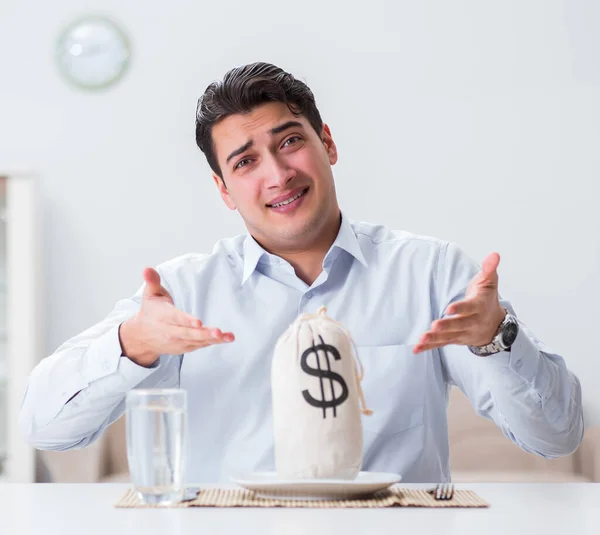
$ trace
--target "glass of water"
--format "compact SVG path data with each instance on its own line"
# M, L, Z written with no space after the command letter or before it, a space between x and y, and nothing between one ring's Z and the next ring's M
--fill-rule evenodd
M187 393L184 389L134 389L128 392L126 397L127 425L127 454L131 480L143 503L152 504L169 504L181 501L184 490L183 480L187 429Z

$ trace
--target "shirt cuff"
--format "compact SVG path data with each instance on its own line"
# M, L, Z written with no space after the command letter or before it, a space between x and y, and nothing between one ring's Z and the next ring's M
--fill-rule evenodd
M509 351L504 351L485 357L480 357L484 363L483 365L491 367L503 372L511 372L517 375L531 385L537 388L541 386L537 384L539 361L541 357L540 351L534 342L520 326L517 336Z
M119 338L119 329L120 325L117 325L91 343L86 352L83 370L83 375L85 380L88 384L99 379L118 372L125 381L124 382L132 386L136 385L156 371L160 365L160 359L150 367L144 367L137 364L127 357L122 354L122 350Z

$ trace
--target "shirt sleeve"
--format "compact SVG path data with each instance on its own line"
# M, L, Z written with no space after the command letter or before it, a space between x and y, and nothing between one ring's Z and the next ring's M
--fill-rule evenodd
M104 320L64 343L51 355L42 360L33 370L29 376L22 400L19 418L21 431L26 441L38 449L53 450L64 450L83 447L93 442L101 435L105 428L119 418L124 413L126 392L130 389L148 387L178 387L182 355L161 355L151 368L141 367L122 354L119 338L119 326L138 311L141 304L143 285L133 297L119 301L111 312Z
M577 377L567 369L564 358L540 342L517 316L510 302L500 297L500 303L520 321L518 335L510 350L485 357L473 355L466 346L450 345L440 349L441 358L449 383L458 386L465 394L478 414L494 421L508 438L526 451L548 458L571 454L582 441L584 429L581 386ZM438 267L437 286L439 317L443 315L450 303L464 299L468 285L481 268L456 245L448 242L441 247Z

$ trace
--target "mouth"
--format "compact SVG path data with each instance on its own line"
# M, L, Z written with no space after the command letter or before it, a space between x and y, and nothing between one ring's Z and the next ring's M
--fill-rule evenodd
M274 209L285 207L292 204L296 202L308 192L309 187L305 187L300 191L296 193L291 195L291 196L276 203L265 205L271 208L276 208Z

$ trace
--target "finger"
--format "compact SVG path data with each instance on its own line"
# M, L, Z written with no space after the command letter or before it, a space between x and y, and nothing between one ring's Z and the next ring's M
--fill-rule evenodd
M201 320L194 316L181 311L173 307L172 313L169 319L172 325L182 326L186 327L199 328L203 327L203 323Z
M235 340L235 337L233 333L229 332L223 332L219 329L212 328L210 329L211 335L211 339L214 340L225 342L231 342Z
M435 334L430 332L427 332L422 335L413 349L414 354L424 351L449 345L453 345L462 344L461 334L457 333L450 333L444 336Z
M233 341L234 338L232 333L222 333L220 329L210 328L196 328L171 325L167 332L167 336L170 342L179 342L177 341L192 343L205 343L209 344L224 341Z
M450 304L446 309L444 315L461 315L468 316L477 313L479 307L479 303L473 299L466 299Z
M413 353L415 354L434 349L444 347L452 344L446 343L434 343L432 344L417 344L413 349Z
M166 289L161 285L161 281L160 276L157 271L152 268L145 268L143 271L143 276L145 283L144 296L170 296Z
M188 327L208 334L213 339L223 339L228 342L234 341L234 336L232 332L223 333L220 329L211 327L204 326L201 320L189 314L183 312L175 308L171 317L172 325L182 327Z
M419 340L419 344L437 344L439 343L444 344L453 343L457 343L462 335L466 333L462 332L450 332L446 333L446 332L437 333L429 331L429 332L423 334Z
M200 341L188 342L185 348L185 352L194 351L194 350L214 345L233 342L235 339L233 333L223 333L222 337L218 339L212 339L208 341Z
M223 333L219 328L205 327L200 328L194 328L188 329L189 336L188 341L197 341L211 343L209 344L220 342L231 342L235 340L233 333L229 332ZM184 327L182 328L186 329L188 328Z
M444 318L433 322L431 328L431 332L438 333L457 333L471 330L478 325L477 319L477 315L465 316L462 315L454 317Z
M210 343L206 342L194 342L192 343L187 343L180 352L181 353L188 353L213 345L219 344L222 342L214 342Z
M227 333L223 333L222 340L225 342L231 342L235 341L235 337L233 333L229 332L225 332Z
M200 328L203 324L202 321L192 316L188 316L189 323L190 327Z
M235 339L234 333L228 332L223 333L219 331L220 334L218 335L213 334L210 340L209 341L210 344L215 343L229 342L233 342Z

